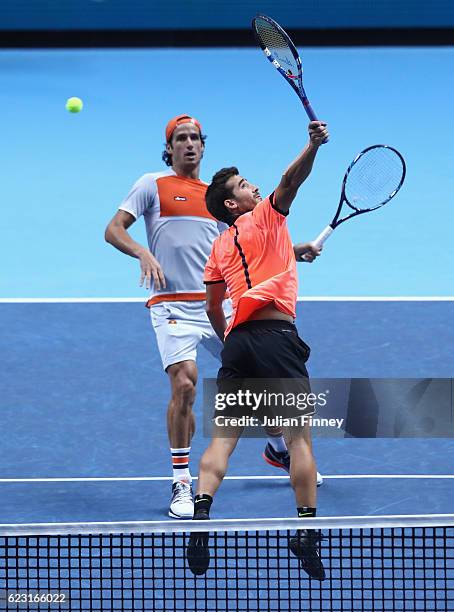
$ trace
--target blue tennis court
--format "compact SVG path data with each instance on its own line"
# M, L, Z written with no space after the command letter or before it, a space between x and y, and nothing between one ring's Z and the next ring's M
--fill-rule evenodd
M146 310L141 302L33 303L1 303L0 311L3 323L4 366L1 373L3 423L8 434L2 446L0 484L3 494L0 522L159 520L165 519L170 489L170 474L165 417L169 391ZM298 303L298 327L313 349L309 368L312 377L450 378L452 357L454 301L445 301L310 301ZM327 477L319 492L319 504L322 515L351 515L445 513L451 511L454 450L451 438L425 438L367 439L343 438L315 438L315 449L320 471ZM227 480L220 490L213 509L215 518L233 518L294 516L293 499L287 478L262 460L263 440L245 438L232 458ZM202 431L201 388L195 409L199 426L190 455L193 473L208 442ZM214 377L218 364L202 347L199 354L202 376ZM348 328L353 321L355 334Z

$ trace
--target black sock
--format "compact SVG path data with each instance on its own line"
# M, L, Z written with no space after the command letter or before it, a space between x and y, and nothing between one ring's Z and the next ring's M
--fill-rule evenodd
M304 507L298 507L297 509L298 517L301 518L305 517L310 518L315 517L316 515L316 508L308 507L302 506Z
M194 505L194 514L193 519L197 520L204 519L208 519L211 505L212 505L213 499L210 495L205 494L199 495L201 494L195 496Z

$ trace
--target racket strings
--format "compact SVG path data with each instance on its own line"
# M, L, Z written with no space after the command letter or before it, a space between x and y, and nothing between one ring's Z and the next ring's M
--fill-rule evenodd
M400 187L404 174L404 165L399 155L392 149L385 147L375 147L362 154L353 164L348 174L345 187L345 196L350 207L356 210L372 209L383 205L391 198Z
M286 39L279 30L266 20L260 18L256 18L254 24L257 35L262 44L268 49L281 66L291 78L297 78L299 74L299 67Z

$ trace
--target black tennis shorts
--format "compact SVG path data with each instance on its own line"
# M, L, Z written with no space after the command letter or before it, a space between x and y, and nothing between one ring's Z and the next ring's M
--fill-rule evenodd
M273 418L277 414L283 417L300 416L304 414L313 414L314 410L305 406L304 398L311 393L306 363L309 357L310 348L299 336L295 325L286 321L278 320L252 320L244 323L234 328L227 337L221 354L222 364L217 377L218 393L231 397L242 389L241 402L226 404L222 414L236 417L247 415ZM251 408L245 395L248 390L257 397L262 393L263 400L261 404ZM295 397L292 402L288 398L292 399L292 393Z
M296 326L289 322L281 320L252 320L239 325L228 334L221 356L222 364L218 374L218 381L227 378L307 378L308 374L305 364L310 354L310 348L298 335Z

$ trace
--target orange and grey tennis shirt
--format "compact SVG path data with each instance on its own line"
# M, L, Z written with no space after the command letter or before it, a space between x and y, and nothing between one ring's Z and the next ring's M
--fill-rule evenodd
M224 282L232 299L233 311L232 318L225 332L225 336L236 326L248 320L255 311L271 303L279 310L296 318L297 282L296 262L291 238L287 227L286 214L280 211L274 202L274 193L256 205L253 210L238 217L232 226L216 239L205 268L204 280L205 284Z
M135 218L144 217L149 249L161 265L166 281L166 288L157 290L152 286L151 294L147 306L162 301L186 301L206 299L206 290L203 281L204 270L213 242L227 226L217 221L207 210L205 200L207 184L200 180L179 176L171 169L157 173L147 173L138 179L118 209L131 213Z

